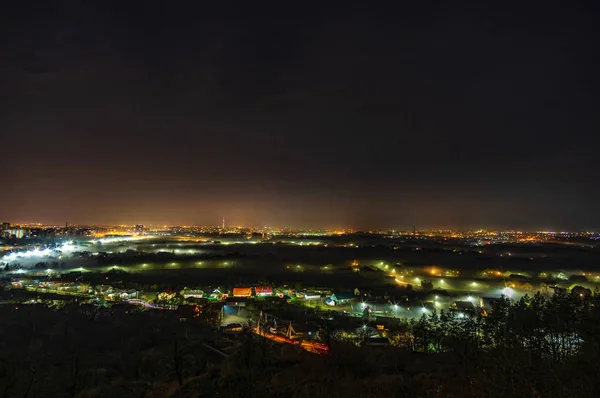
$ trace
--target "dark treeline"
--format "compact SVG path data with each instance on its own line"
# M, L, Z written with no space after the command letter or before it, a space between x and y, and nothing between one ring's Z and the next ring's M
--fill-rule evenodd
M292 346L272 343L247 331L225 336L201 318L180 322L180 316L173 312L143 311L117 305L110 316L97 317L73 303L59 310L52 310L42 305L5 305L0 308L0 316L3 321L0 331L0 397L334 397L596 397L600 391L600 373L598 362L600 351L600 297L558 294L548 299L538 295L517 301L499 300L487 315L459 316L452 313L428 314L417 320L405 322L387 335L393 345L377 346L351 343L330 334L330 356L319 356L300 351Z
M532 296L526 296L515 302L503 297L494 303L490 312L481 311L473 315L467 315L450 311L433 312L428 315L402 323L397 333L392 335L393 344L408 350L422 352L435 352L463 350L483 350L522 351L535 360L547 359L556 362L579 356L584 352L597 352L600 345L600 295L582 296L560 292L548 298L539 293Z

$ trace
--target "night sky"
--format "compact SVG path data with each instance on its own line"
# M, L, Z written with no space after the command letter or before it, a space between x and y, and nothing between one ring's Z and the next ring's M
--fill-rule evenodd
M0 27L0 191L0 222L219 224L222 215L235 224L368 228L473 227L600 229L600 186L598 153L600 116L598 1L447 2L415 1L375 7L375 2L342 2L330 7L304 2L236 2L122 1L17 1L2 5Z

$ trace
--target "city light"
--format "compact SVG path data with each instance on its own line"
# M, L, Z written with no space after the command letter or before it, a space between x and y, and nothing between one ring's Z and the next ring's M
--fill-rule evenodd
M502 291L502 294L507 297L510 298L512 298L514 294L514 290L513 289L509 287L505 287Z

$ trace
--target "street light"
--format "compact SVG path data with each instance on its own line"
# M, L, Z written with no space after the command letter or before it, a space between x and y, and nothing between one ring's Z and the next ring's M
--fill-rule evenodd
M509 287L505 287L502 291L502 294L507 297L510 298L512 298L514 294L514 290L513 289Z

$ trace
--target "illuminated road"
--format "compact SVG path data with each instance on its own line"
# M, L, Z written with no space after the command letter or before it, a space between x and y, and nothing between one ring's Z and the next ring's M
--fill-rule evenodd
M280 343L289 344L301 347L303 349L309 352L320 355L326 355L329 353L329 349L326 345L319 343L311 341L301 340L303 341L289 339L285 337L266 332L259 332L258 328L253 328L254 333L261 336L273 341Z

